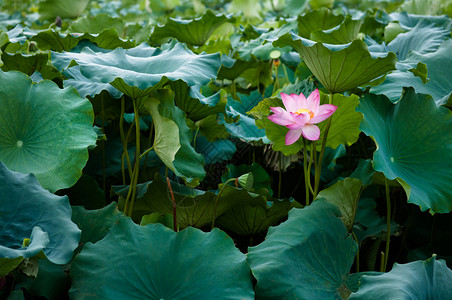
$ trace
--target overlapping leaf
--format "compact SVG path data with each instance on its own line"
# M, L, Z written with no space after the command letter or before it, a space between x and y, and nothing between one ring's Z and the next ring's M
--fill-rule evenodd
M425 261L417 261L405 264L395 264L391 271L377 276L362 276L359 288L357 292L351 295L350 300L379 299L448 299L452 297L452 289L449 284L452 280L452 271L447 266L444 260L438 260L435 256Z
M137 226L129 219L122 219L114 226L104 239L94 244L87 244L72 264L71 273L73 280L70 294L71 298L127 299L254 299L254 295L249 268L245 259L245 255L235 248L233 241L224 233L216 229L211 232L206 233L194 228L188 228L178 233L160 224L152 224L145 226ZM122 255L117 253L127 253L127 259Z
M387 75L386 79L381 85L371 88L370 92L377 94L385 94L391 101L395 101L401 97L403 87L413 87L417 92L431 95L438 105L451 104L452 81L448 77L443 75L452 67L452 57L449 55L452 50L452 40L448 39L442 43L436 52L421 54L413 51L405 62L408 67L400 66L400 70ZM409 67L415 68L418 62L421 62L427 66L429 80L425 85L421 78L416 76L414 72L410 72Z
M168 90L162 90L162 91L152 95L152 97L143 99L142 104L151 115L155 126L155 137L153 146L156 153L166 166L178 175L177 176L182 177L188 182L196 186L205 176L205 172L203 168L204 160L202 156L195 151L191 144L192 134L185 121L185 113L180 109L174 105L174 101Z
M23 174L11 171L0 161L0 216L0 228L2 244L0 248L0 258L14 259L19 257L26 258L32 257L42 251L51 262L59 264L64 264L70 261L74 250L78 245L80 237L80 231L71 220L71 210L68 198L54 195L42 188L34 176L30 174ZM28 246L23 243L25 239L30 239Z
M342 215L342 219L345 225L349 231L351 231L355 220L355 216L358 208L358 203L363 186L361 180L354 178L347 178L339 181L333 185L319 192L316 199L320 199L322 198L331 203L337 206L340 210Z
M299 54L308 67L320 82L332 93L337 93L349 90L369 82L376 78L385 74L390 71L395 69L396 55L390 51L385 57L372 57L365 43L360 40L354 40L352 43L343 45L325 45L319 42L314 42L291 33L283 35L277 40L272 43L275 46L281 47L289 45L293 47Z

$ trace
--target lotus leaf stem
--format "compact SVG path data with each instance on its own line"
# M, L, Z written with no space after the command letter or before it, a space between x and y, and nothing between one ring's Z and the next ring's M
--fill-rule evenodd
M228 184L229 183L236 180L238 178L231 178L226 181L221 188L216 198L214 208L212 222L211 227L212 231L214 229L216 216L218 202L221 195L223 191Z
M391 213L390 192L388 180L385 176L385 192L386 196L387 220L387 227L386 242L385 255L384 266L384 270L388 269L387 268L389 253L390 240L391 230Z
M329 130L331 125L331 119L333 118L328 118L324 133L324 137L323 138L320 152L317 163L315 169L315 174L314 195L314 199L315 199L317 195L319 190L320 178L322 167L323 158L326 146L327 139ZM329 104L332 104L333 96L332 92L329 95Z
M178 227L177 216L176 204L173 192L170 181L168 177L166 177L166 179L169 190L171 196L173 213L173 228L176 233L178 231Z
M307 207L310 203L310 193L308 185L308 177L309 177L307 165L308 164L307 159L307 147L306 140L307 139L303 138L303 169L304 173L305 189L306 205Z

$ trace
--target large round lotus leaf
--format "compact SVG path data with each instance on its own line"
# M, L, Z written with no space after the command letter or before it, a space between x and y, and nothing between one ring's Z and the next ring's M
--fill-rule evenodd
M88 159L88 147L96 144L97 135L92 127L94 116L92 106L88 100L81 98L73 88L60 89L55 83L46 80L34 85L29 77L22 73L12 71L8 72L0 71L0 129L0 159L9 169L23 173L33 173L44 188L53 192L60 189L69 187L77 182Z
M42 188L36 178L31 174L23 174L11 171L0 161L0 239L3 243L0 247L0 258L32 257L42 250L50 261L57 264L63 264L70 261L74 250L78 245L80 238L80 231L71 220L71 209L67 198L54 195ZM22 247L25 239L30 239L29 247Z
M73 280L70 292L71 299L192 299L254 299L251 276L245 257L234 245L233 241L224 233L215 228L212 232L206 233L191 227L177 233L160 224L152 224L145 226L138 226L129 219L122 219L115 224L105 238L94 244L88 243L74 260L71 270L71 275Z
M350 269L353 263L358 248L352 237L347 233L347 229L339 218L340 212L337 207L323 200L316 200L309 206L302 209L291 209L288 220L276 227L270 228L264 242L257 246L249 248L247 258L257 282L255 290L258 299L345 299L351 291L348 282Z
M435 256L425 261L417 261L405 264L395 264L391 271L378 276L365 276L361 277L359 288L357 292L351 295L350 300L398 299L408 300L427 299L452 299L452 288L450 283L452 282L452 271L447 266L444 260L437 260Z
M150 41L154 43L159 44L167 38L176 38L178 41L193 45L199 46L203 45L217 28L226 22L234 22L236 18L231 18L231 15L227 16L220 14L216 15L208 9L203 16L192 20L179 20L170 18L164 26L156 26L150 37Z
M305 63L318 80L332 93L338 93L353 89L358 86L363 85L388 72L395 69L396 55L390 51L385 57L372 57L365 43L360 40L354 40L352 43L343 45L325 45L319 42L315 42L298 36L292 33L283 35L272 44L279 47L290 45L298 52Z
M128 49L117 48L111 51L94 51L87 47L83 48L80 53L66 52L60 53L52 52L52 62L60 70L68 67L72 59L79 65L81 73L86 77L96 82L105 83L110 83L120 91L133 98L139 98L149 94L163 85L169 80L174 81L180 79L184 81L190 86L207 84L218 72L221 62L219 54L204 54L196 55L178 42L174 47L164 50L153 48L144 43L134 48Z
M372 136L377 145L377 149L374 153L373 160L373 166L376 171L383 172L389 180L397 179L404 188L408 198L408 202L418 205L423 211L429 209L435 213L446 213L452 211L452 191L449 186L452 175L452 112L443 107L437 107L431 96L416 93L410 88L405 90L401 100L395 106L384 96L366 95L358 108L364 115L364 119L361 124L361 129L367 136Z

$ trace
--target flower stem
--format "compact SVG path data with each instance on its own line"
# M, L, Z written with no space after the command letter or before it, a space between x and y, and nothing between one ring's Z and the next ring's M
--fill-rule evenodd
M231 178L225 182L221 188L216 198L214 208L212 221L211 228L213 230L215 225L215 221L216 217L217 207L220 196L222 193L224 189L228 184L228 183L236 180L236 178Z
M102 141L102 147L103 145L102 152L102 186L105 196L107 198L106 185L106 142L104 138ZM101 129L102 127L102 133L105 134L105 121L106 123L105 116L104 99L104 95L102 92L101 97L101 120L102 124ZM109 199L105 198L105 201Z
M311 144L310 155L310 160L308 166L307 172L308 174L308 186L310 191L313 196L314 194L314 192L311 183L311 178L310 173L311 175L311 170L312 164L314 160L313 156L317 155L316 154L315 146L315 142L314 140ZM314 198L313 200L315 200Z
M133 100L134 116L135 125L136 139L136 147L135 158L134 163L135 165L132 172L131 180L127 197L125 202L125 206L124 213L131 218L136 195L137 186L139 174L140 154L140 135L139 114L138 107L136 99L132 99ZM129 204L130 201L130 206Z
M359 273L360 267L360 252L358 240L356 235L352 230L352 234L351 232L353 238L358 245L358 250L356 256L356 261L355 259L356 265L356 273Z
M390 193L390 192L388 180L385 176L385 186L387 215L387 225L386 244L385 254L384 257L385 257L384 262L384 270L386 270L388 261L389 253L390 240L391 220L391 212Z
M171 197L173 210L173 223L174 231L177 232L178 230L177 213L176 209L176 205L174 196L171 185L170 181L168 177L166 177L167 183Z
M130 160L127 149L128 139L129 134L128 133L126 138L124 131L123 122L124 124L125 105L125 101L124 96L122 96L121 101L121 112L119 124L120 135L122 143L123 148L123 152L121 160L121 167L123 183L125 186L126 182L125 178L125 174L124 157L127 163L129 173L129 177L131 180L132 174L132 168Z
M331 125L331 121L331 117L327 119L327 122L324 133L324 139L323 137L320 153L318 159L318 161L315 168L315 175L314 194L314 200L316 196L317 196L319 188L321 171L322 169L323 158L326 146L327 139L329 130ZM333 96L330 92L329 97L329 104L332 104Z
M310 202L309 180L308 168L307 163L307 150L306 139L303 138L303 166L304 174L305 188L306 206L308 206Z
M282 154L280 151L278 154L278 176L279 174L278 183L278 199L282 198L281 197L281 193L282 177Z

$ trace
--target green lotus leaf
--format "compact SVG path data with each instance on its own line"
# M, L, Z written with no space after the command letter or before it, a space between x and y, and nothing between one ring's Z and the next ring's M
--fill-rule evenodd
M154 212L154 213L146 215L143 216L140 223L141 226L145 226L149 224L155 224L159 223L171 229L174 229L174 220L172 215L168 214L163 214L156 212Z
M80 70L80 66L73 66L73 67L63 70L62 74L67 78L63 83L64 87L68 87L72 86L77 90L81 97L85 97L87 96L94 97L99 94L103 91L108 91L113 98L118 99L124 94L119 91L110 84L108 83L100 83L89 79L82 74Z
M52 29L48 29L40 32L30 39L38 44L39 49L44 50L48 50L60 52L65 51L69 51L76 47L81 40L88 40L102 48L109 49L114 49L118 47L130 48L136 45L133 41L125 41L119 38L115 29L107 29L98 34L85 33L81 34L75 33L63 34Z
M8 36L6 32L0 32L0 67L2 67L4 63L3 62L1 58L2 58L2 54L3 54L2 50L1 50L3 46L9 42L9 40Z
M178 42L171 48L164 50L153 48L146 44L142 44L134 48L124 50L120 48L110 51L94 51L87 47L83 48L80 53L65 52L61 53L52 52L52 61L60 70L67 68L73 59L80 67L81 74L95 82L112 84L117 89L130 97L137 99L148 95L162 86L168 81L183 80L190 86L207 84L217 73L220 66L220 54L206 54L196 55Z
M448 299L452 298L452 290L449 285L452 280L452 271L447 266L445 260L436 260L436 256L434 256L425 261L417 261L405 264L399 264L395 263L393 268L390 272L377 276L362 276L360 281L359 290L351 295L350 300L379 299Z
M451 104L451 98L452 82L448 77L443 75L452 67L452 58L450 54L452 50L452 40L448 39L442 43L436 52L421 54L415 52L411 52L408 59L403 62L408 66L387 75L385 81L378 86L371 88L370 91L375 94L382 94L388 97L392 101L394 102L401 97L403 87L413 87L417 92L431 95L438 105ZM422 78L415 76L408 68L415 67L418 62L424 63L427 67L429 81L423 85Z
M74 18L80 16L85 9L88 4L90 0L69 1L59 0L41 0L39 4L39 11L40 15L44 18L49 18L49 19L57 17L66 18Z
M123 33L125 26L125 22L120 18L113 17L105 13L101 13L94 16L89 15L79 18L72 23L67 30L69 32L74 32L83 33L88 32L92 34L100 34L103 30L113 28L115 29L117 33L121 35Z
M338 93L346 91L367 83L378 77L383 75L390 71L395 69L396 55L390 51L385 57L378 57L374 58L369 51L367 46L362 40L354 40L352 43L343 45L325 45L319 42L314 42L291 33L283 35L272 44L279 47L290 45L298 52L305 63L315 76L330 93Z
M82 74L79 65L76 65L69 68L62 70L62 75L66 78L63 83L65 87L71 86L77 89L81 97L89 96L93 98L104 90L108 92L113 98L118 99L124 94L115 88L109 83L104 83L98 82L87 77ZM79 53L84 47L88 47L96 52L101 52L105 50L92 43L87 40L82 40L70 51ZM117 103L119 101L114 101Z
M372 163L370 159L365 159L367 160L360 159L356 168L353 172L349 177L358 179L362 181L362 185L367 186L372 184L374 175L376 173L374 169L372 167Z
M337 207L323 200L316 200L309 206L302 209L292 209L286 222L269 229L265 241L255 247L250 247L247 258L254 276L257 280L257 284L255 288L256 296L260 299L346 299L350 291L348 286L349 274L356 253L358 248L352 237L347 233L347 229L339 218L340 212Z
M228 123L223 116L220 116L220 124L223 124L231 135L250 143L269 143L264 131L262 128L258 128L258 125L254 118L249 116L247 112L251 110L259 104L262 99L261 94L256 90L247 95L238 94L240 101L235 100L231 97L228 97L228 102L226 106L226 116L239 119L236 122Z
M60 72L56 68L52 66L48 63L49 59L48 53L40 53L32 55L25 55L20 53L12 54L7 54L5 53L2 58L4 64L1 69L6 72L7 71L15 70L26 74L31 77L35 72L39 72L44 79L55 80L53 79L61 78Z
M373 167L376 171L383 172L389 180L397 179L405 190L409 202L418 205L423 211L429 208L432 213L446 213L452 211L452 192L449 188L449 182L452 175L452 154L450 150L452 138L452 112L443 107L437 107L430 95L416 94L412 87L405 90L401 100L394 105L384 96L376 96L368 93L361 102L358 110L364 114L364 119L361 124L361 130L367 135L373 137L378 147L373 156Z
M208 9L204 15L196 19L188 20L169 19L164 26L156 26L150 37L150 41L154 45L160 44L168 38L175 38L180 42L181 42L196 46L200 46L204 44L218 27L227 22L235 22L235 18L230 15L219 14L217 15Z
M224 233L215 228L212 232L206 233L194 228L188 228L178 233L160 224L152 224L145 226L136 225L129 219L123 219L113 226L111 230L104 239L94 244L87 244L79 255L75 258L71 268L72 286L69 294L72 299L230 299L254 299L251 276L245 257L234 245L233 241ZM127 253L127 258L117 253Z
M325 30L330 29L339 25L343 22L345 16L341 15L337 15L333 13L327 8L321 8L317 10L311 10L300 16L297 18L299 35L302 37L309 39L311 37L311 33L320 30Z
M331 125L329 130L327 142L326 146L335 149L342 144L349 146L353 144L358 140L360 132L359 126L363 118L362 113L355 111L359 104L359 98L355 95L345 96L341 94L334 94L333 97L332 104L337 106L337 109L331 117ZM322 122L317 125L321 131L320 139L323 139L325 129L327 122ZM328 104L328 95L321 93L321 104ZM320 150L321 144L317 142L317 149Z
M43 81L38 84L32 84L31 79L24 74L16 71L6 72L0 71L0 104L0 128L4 128L0 134L0 159L12 170L24 173L33 173L39 181L43 187L53 192L60 189L69 187L76 183L88 159L88 147L96 144L97 135L92 127L94 116L91 104L88 100L80 98L74 88L59 89L57 85L50 81Z
M111 203L103 208L95 210L87 210L80 206L72 206L72 220L82 231L80 240L80 244L83 245L89 242L95 243L102 239L109 231L112 226L119 220L126 217L125 215L118 211L116 202Z
M346 154L346 149L344 145L341 145L335 149L327 147L325 148L320 179L323 182L329 183L337 181L342 174L344 170L344 165L337 163L337 159L344 157ZM310 151L307 152L310 153Z
M1 47L4 52L12 54L20 52L28 52L30 45L28 41L29 36L32 36L36 34L35 32L28 29L20 24L15 25L14 23L15 27L1 34L0 41Z
M426 20L421 20L414 28L407 32L399 34L398 36L387 45L388 50L394 52L397 56L398 60L402 61L410 57L411 52L415 52L417 54L425 54L435 52L446 39L446 38L450 37L450 30L446 30Z
M174 172L177 176L182 177L188 182L195 183L204 178L205 172L203 168L204 160L202 156L195 151L190 143L192 138L192 134L186 123L186 116L184 112L174 105L173 97L168 90L163 90L154 94L148 98L143 98L142 105L151 114L155 127L154 150L165 165Z
M353 20L351 16L347 15L341 24L333 28L326 30L316 30L310 33L310 39L314 41L331 44L346 44L351 42L356 39L360 30L363 20Z
M199 86L188 87L187 83L181 80L179 80L170 83L171 88L175 93L175 102L177 106L186 113L188 118L196 122L208 116L209 115L224 112L226 103L226 99L225 92L219 92L208 97L204 96L199 90L203 89Z
M212 221L217 196L214 192L204 191L190 188L171 181L173 193L175 198L177 219L179 228L185 228L189 226L200 228L206 225L210 225ZM140 192L137 192L137 197L132 215L133 219L139 222L143 216L154 212L158 212L162 214L173 214L173 205L167 183L162 180L159 175L155 175L154 181L140 185ZM225 187L218 200L218 205L216 211L216 219L233 207L240 204L255 204L265 202L265 197L258 194L250 193L243 189L238 189L228 185ZM115 188L114 191L123 198L127 195L128 187L124 188Z
M426 20L437 25L442 27L446 29L450 29L452 25L452 20L449 16L445 15L440 16L438 15L423 15L409 14L406 12L395 12L390 14L390 20L394 21L398 21L404 30L409 30L415 27L420 21Z
M217 222L220 227L243 236L251 236L265 231L271 226L275 225L285 217L291 209L295 207L299 208L303 207L293 199L273 199L269 197L271 201L267 201L263 198L259 198L260 202L251 205L247 204L237 205L233 207L222 215Z
M351 231L355 220L356 212L358 208L358 203L363 187L362 181L358 179L354 178L345 178L344 180L340 180L331 186L323 190L318 194L316 199L324 199L329 202L337 206L341 211L342 216L342 220L349 231Z
M0 258L13 258L21 257L26 258L32 257L42 251L51 262L58 264L64 264L70 261L74 250L78 245L80 238L80 231L71 220L71 210L68 198L54 195L42 188L36 178L31 174L22 174L10 170L0 161L0 216L0 228L2 244L0 248ZM26 240L30 239L28 246Z

